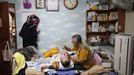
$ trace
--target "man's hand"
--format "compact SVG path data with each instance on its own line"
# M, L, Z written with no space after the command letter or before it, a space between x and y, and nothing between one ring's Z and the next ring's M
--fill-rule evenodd
M64 46L65 50L70 51L71 51L71 48L70 48L66 46Z

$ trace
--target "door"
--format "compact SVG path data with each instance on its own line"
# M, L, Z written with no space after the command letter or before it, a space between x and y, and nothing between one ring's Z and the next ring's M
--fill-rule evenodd
M8 4L9 14L9 21L10 35L10 47L12 50L13 51L17 49L17 45L16 42L17 44L16 35L16 17L15 8L15 4L10 3Z
M4 50L5 42L5 41L9 41L9 18L8 14L9 16L8 11L8 2L0 2L0 75L11 75L12 71L11 70L11 62L4 62L2 58L2 50Z

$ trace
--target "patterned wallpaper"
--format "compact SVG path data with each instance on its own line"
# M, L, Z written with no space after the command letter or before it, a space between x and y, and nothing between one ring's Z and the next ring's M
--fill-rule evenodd
M47 9L35 9L31 11L21 11L21 3L20 1L22 0L17 0L15 1L16 5L16 18L17 22L16 20L17 26L17 42L18 48L22 47L22 40L20 36L18 36L18 34L22 26L25 21L27 15L30 14L34 13L35 14L40 18L40 22L39 27L40 31L41 31L39 35L39 40L38 44L39 46L39 50L46 50L50 48L54 47L58 45L62 45L60 44L67 42L71 40L71 36L76 33L78 33L83 36L82 37L85 41L85 31L86 15L86 0L79 0L79 3L76 9L72 10L69 10L64 7L63 0L60 0L60 8L58 12L49 12L45 10Z

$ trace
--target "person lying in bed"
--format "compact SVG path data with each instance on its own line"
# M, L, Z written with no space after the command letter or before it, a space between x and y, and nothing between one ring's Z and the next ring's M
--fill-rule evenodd
M45 65L41 67L41 71L43 71L45 69L49 69L62 70L69 70L73 68L74 66L73 61L70 60L70 57L68 53L64 51L61 52L61 53L53 55L51 65L47 66L49 65Z
M76 51L76 55L69 58L72 60L73 60L74 64L74 68L77 70L84 70L89 69L95 64L93 58L93 54L91 50L90 50L88 46L87 46L82 43L82 39L80 35L78 34L76 34L72 36L72 41L74 48L70 48L66 46L64 46L67 51L70 51L75 50Z

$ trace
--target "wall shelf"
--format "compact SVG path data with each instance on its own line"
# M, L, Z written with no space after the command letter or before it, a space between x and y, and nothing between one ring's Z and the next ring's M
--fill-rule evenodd
M113 20L109 20L105 21L87 21L88 23L97 22L101 23L105 23L109 22L110 23L117 22L119 20L117 19Z
M103 13L107 12L105 13L109 12L116 11L119 9L117 7L112 9L106 10L87 10L87 12L94 12Z
M108 44L111 34L118 34L120 32L124 32L124 24L126 23L122 24L121 23L121 19L123 22L125 18L122 16L126 16L122 13L125 13L120 11L123 9L120 9L116 7L115 7L111 9L110 8L110 2L107 3L108 7L108 10L87 10L86 13L86 41L88 44L91 40L91 38L93 38L97 39L99 37L100 39L104 39L104 42L107 42ZM122 28L119 30L120 29L116 27L117 22L119 26L118 27ZM110 27L115 29L114 30L110 29ZM118 32L115 32L116 29L118 29ZM97 32L92 32L94 31L99 31ZM100 32L102 31L107 31L105 32ZM119 18L122 17L124 18ZM103 42L102 40L101 42Z

